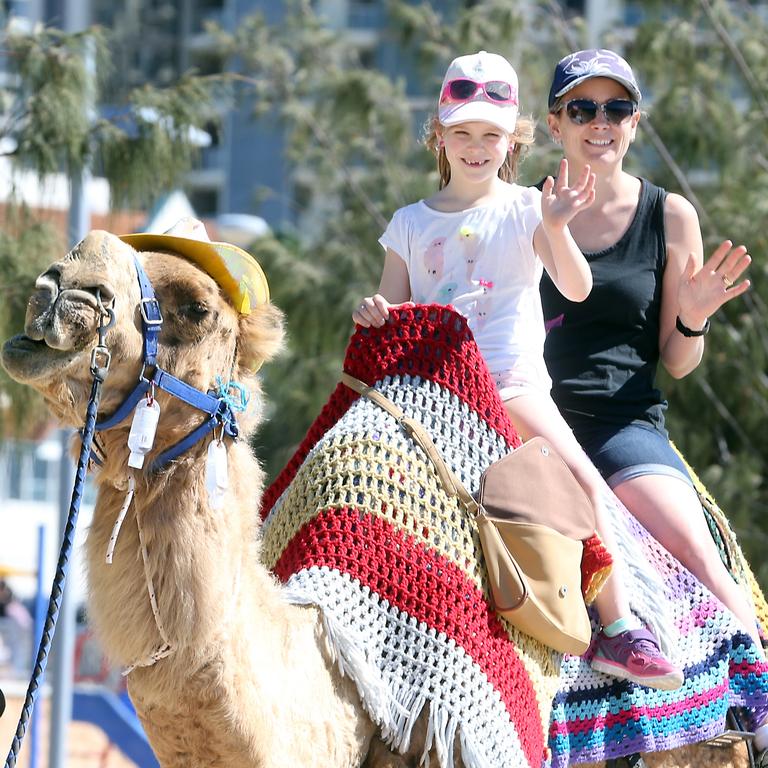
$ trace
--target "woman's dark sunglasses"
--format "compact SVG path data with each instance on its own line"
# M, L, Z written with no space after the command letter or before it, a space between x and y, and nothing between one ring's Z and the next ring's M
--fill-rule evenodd
M574 99L567 102L564 106L567 115L571 121L577 124L588 124L597 118L598 110L602 112L609 123L617 125L623 122L637 111L638 106L634 101L623 99L613 99L601 104L589 99Z

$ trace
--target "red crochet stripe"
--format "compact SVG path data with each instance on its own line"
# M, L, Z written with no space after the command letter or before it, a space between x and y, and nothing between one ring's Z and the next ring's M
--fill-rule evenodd
M347 347L343 370L371 385L387 376L416 375L434 381L450 391L475 412L514 447L520 445L520 440L496 391L493 381L464 317L443 305L418 305L413 307L391 310L388 322L382 328L363 328L358 325ZM262 515L266 516L293 478L312 447L343 415L358 395L339 383L295 454L264 494L262 501Z
M494 611L489 607L483 595L456 565L380 518L349 507L326 509L302 527L283 552L274 569L275 575L284 580L303 569L325 566L348 574L402 611L451 638L467 652L499 693L519 736L523 751L530 766L540 766L546 745L542 733L539 711L535 709L536 693L525 667Z

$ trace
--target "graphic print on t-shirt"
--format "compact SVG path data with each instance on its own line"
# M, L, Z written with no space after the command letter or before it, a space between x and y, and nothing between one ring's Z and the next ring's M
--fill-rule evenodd
M473 229L467 225L463 225L459 231L459 239L464 260L466 264L466 280L471 282L474 269L477 262L478 239Z
M443 276L445 261L444 248L446 241L446 237L440 237L433 240L427 248L424 254L424 262L427 273L438 282Z
M475 306L476 317L474 325L474 331L477 332L483 329L491 313L493 302L492 291L494 284L491 280L479 279L479 285L482 290L482 294L478 299Z
M454 281L450 281L438 289L436 296L436 301L441 304L451 304L454 296L456 295L458 288L458 284Z

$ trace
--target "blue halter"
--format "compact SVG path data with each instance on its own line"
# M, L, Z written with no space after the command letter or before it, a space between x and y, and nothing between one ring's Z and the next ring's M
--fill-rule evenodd
M217 426L221 426L224 434L234 439L238 438L239 432L234 410L244 410L244 396L242 405L235 404L227 388L223 387L216 393L204 393L187 384L158 366L156 362L159 336L163 321L159 304L156 298L150 281L138 260L134 257L141 294L140 311L142 322L143 348L143 365L138 383L112 415L96 423L96 430L101 431L116 426L131 414L141 399L153 388L159 389L207 414L209 418L185 437L155 458L148 467L150 471L155 472L160 470L203 438ZM145 377L145 371L155 368L150 378Z

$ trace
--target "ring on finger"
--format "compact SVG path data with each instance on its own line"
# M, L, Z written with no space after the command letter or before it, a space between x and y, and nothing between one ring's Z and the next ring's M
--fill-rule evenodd
M733 282L726 274L722 274L721 277L723 283L726 289L728 289L732 287L734 283Z
M364 311L366 308L366 304L364 303L362 303L359 308L361 310L359 311Z

